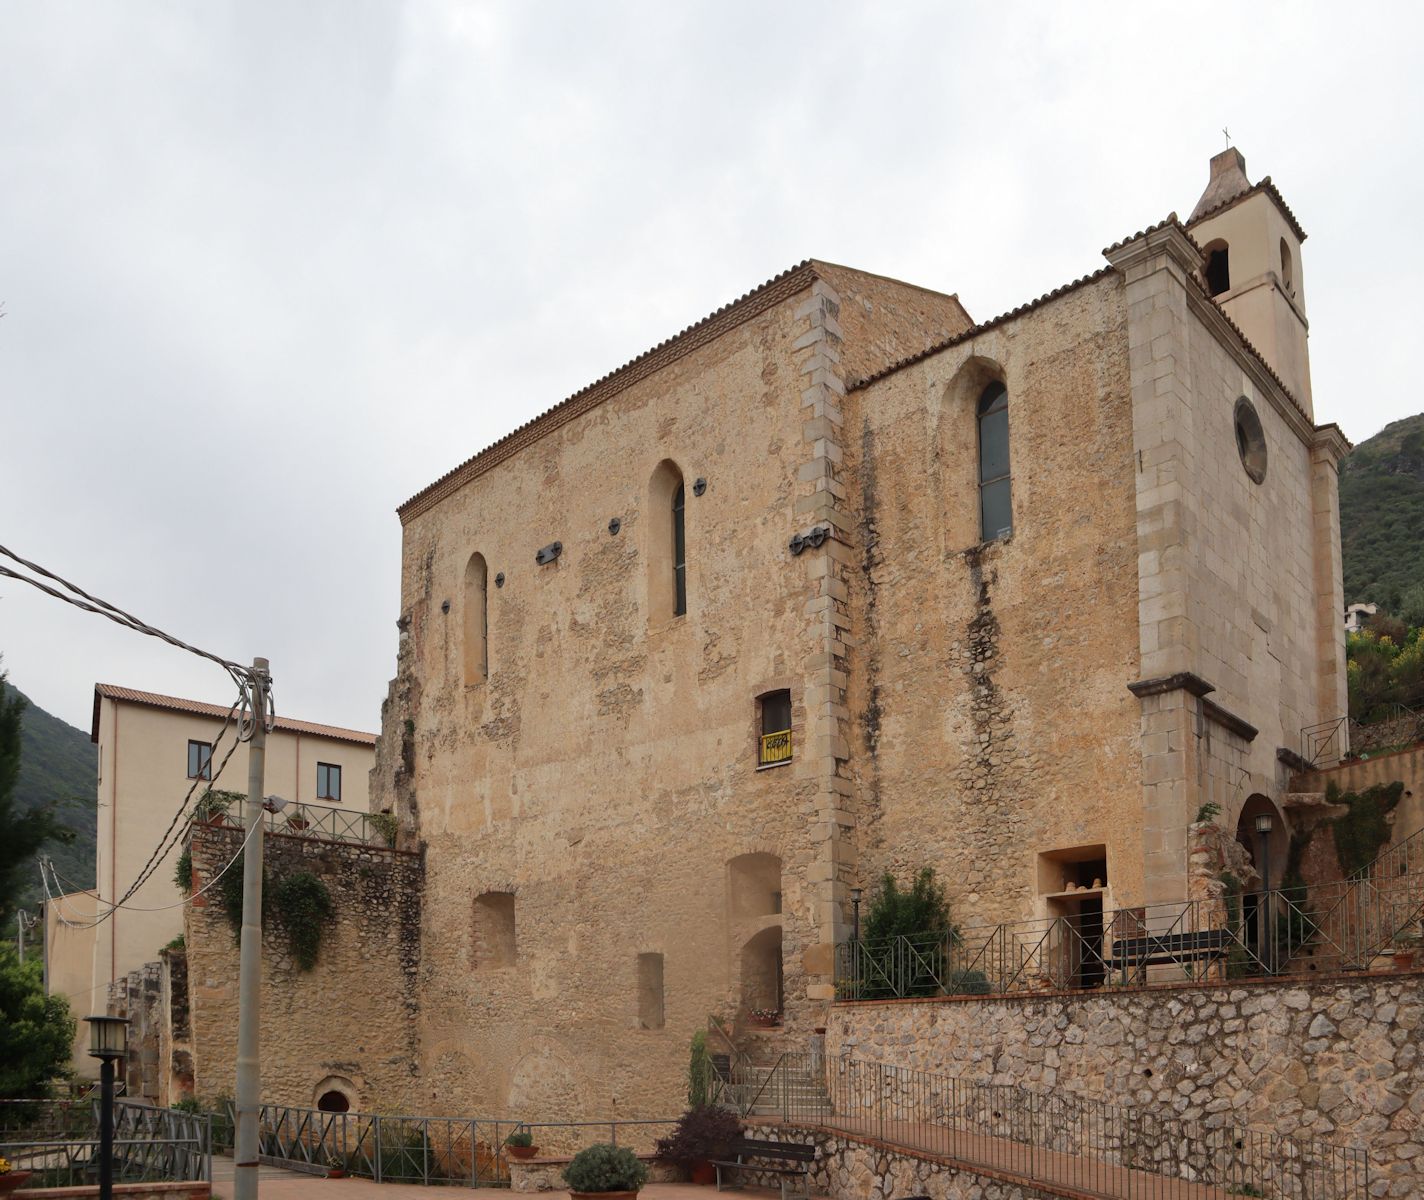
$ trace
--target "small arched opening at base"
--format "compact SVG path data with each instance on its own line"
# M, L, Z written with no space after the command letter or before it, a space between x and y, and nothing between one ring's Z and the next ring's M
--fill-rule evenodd
M317 1107L320 1111L336 1113L347 1113L350 1109L350 1099L343 1093L336 1090L329 1090L318 1096Z
M741 995L744 1012L767 1014L764 1019L769 1022L778 1021L784 1005L784 983L782 949L782 927L778 924L762 929L743 946L740 958Z
M352 1080L343 1076L328 1076L320 1081L313 1089L315 1107L320 1111L334 1113L345 1113L357 1108L357 1089Z

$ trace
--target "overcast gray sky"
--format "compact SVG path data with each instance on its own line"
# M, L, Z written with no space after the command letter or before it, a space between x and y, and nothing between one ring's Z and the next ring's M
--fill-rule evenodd
M0 19L0 541L181 636L232 658L271 657L280 712L374 730L394 662L399 595L399 502L504 432L794 262L814 255L956 293L981 320L1101 266L1101 247L1196 202L1228 125L1254 180L1270 173L1310 235L1304 250L1317 420L1337 420L1355 441L1422 407L1412 372L1424 252L1413 230L1421 189L1420 6L1309 4L530 3L78 3L4 0ZM230 689L218 669L7 582L0 586L0 651L14 683L47 709L86 728L96 679L226 702Z

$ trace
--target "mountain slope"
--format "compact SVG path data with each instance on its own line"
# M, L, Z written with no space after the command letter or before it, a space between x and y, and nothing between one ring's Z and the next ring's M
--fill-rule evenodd
M1424 413L1388 424L1381 432L1357 446L1341 464L1339 490L1345 602L1372 601L1393 612L1398 608L1401 593L1413 584L1424 583L1424 462Z
M97 749L87 734L30 703L23 712L21 734L21 764L16 793L17 806L24 811L53 800L61 823L75 831L75 840L68 845L50 842L43 850L54 860L57 870L75 885L92 886L95 878ZM29 902L42 898L37 869L32 883L24 892ZM6 692L14 689L5 683Z

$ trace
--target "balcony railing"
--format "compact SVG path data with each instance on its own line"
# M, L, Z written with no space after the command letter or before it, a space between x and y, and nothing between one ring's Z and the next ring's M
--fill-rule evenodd
M394 846L395 823L387 814L376 814L324 805L293 803L278 812L264 812L263 819L267 833L307 837L321 840L386 847ZM234 803L223 812L211 819L211 823L244 828L244 804Z
M837 947L837 999L854 1000L1084 989L1182 980L1209 981L1285 974L1292 962L1308 958L1316 971L1368 970L1398 936L1415 934L1424 915L1424 873L1410 871L1411 862L1402 848L1398 859L1389 859L1392 871L1335 884L1229 895L1217 900L1122 908L1101 918L1059 917L962 928L951 932L847 942Z
M790 761L792 757L792 731L788 729L764 734L760 736L758 766L770 766Z

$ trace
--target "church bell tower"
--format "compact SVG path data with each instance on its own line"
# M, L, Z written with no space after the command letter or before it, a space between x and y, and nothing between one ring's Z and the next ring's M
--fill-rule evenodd
M1209 183L1192 213L1187 227L1205 252L1204 279L1210 292L1313 418L1307 339L1308 333L1300 249L1306 235L1268 176L1253 186L1245 173L1245 159L1236 148L1229 148L1211 159Z

